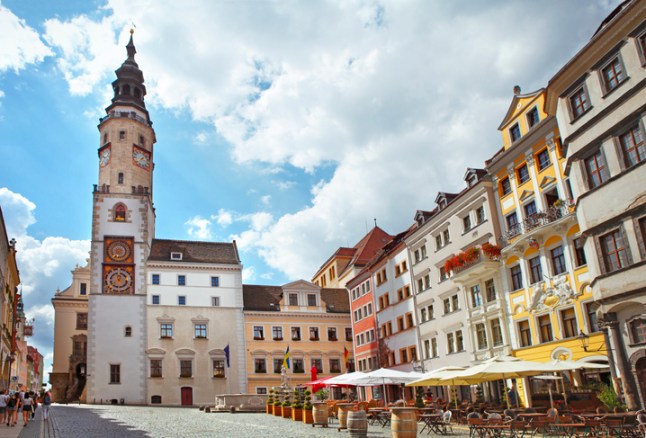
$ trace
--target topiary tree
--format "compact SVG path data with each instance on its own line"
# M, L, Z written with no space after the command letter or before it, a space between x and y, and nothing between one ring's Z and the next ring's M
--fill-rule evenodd
M293 397L292 408L300 409L303 408L302 402L302 398L301 393L298 389L294 389L293 393Z
M284 400L282 404L283 407L290 407L292 406L290 394L285 394Z
M274 406L280 406L282 405L282 401L281 398L282 394L278 391L277 390L274 396Z
M268 405L272 405L274 401L274 390L270 390L269 393L268 397L266 401L267 406Z
M306 390L305 393L305 402L303 408L306 410L312 410L313 408L313 406L311 402L311 394L312 394L310 390Z

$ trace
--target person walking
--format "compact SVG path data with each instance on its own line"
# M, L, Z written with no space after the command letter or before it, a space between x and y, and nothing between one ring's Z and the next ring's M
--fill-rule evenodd
M51 394L49 391L45 391L45 392L42 398L43 414L43 420L47 421L48 420L49 410L51 403Z
M30 397L32 400L32 404L31 419L34 419L36 410L38 407L39 403L38 396L37 392L33 391L30 392Z
M22 409L23 421L23 426L24 428L27 424L29 422L32 410L32 403L33 399L30 397L30 393L29 392L25 392L24 396Z
M15 394L11 395L7 403L7 421L6 426L15 426L17 417L17 407L19 398L17 393L13 393Z
M1 392L0 390L0 424L4 422L6 418L7 414L7 403L6 390L2 390Z

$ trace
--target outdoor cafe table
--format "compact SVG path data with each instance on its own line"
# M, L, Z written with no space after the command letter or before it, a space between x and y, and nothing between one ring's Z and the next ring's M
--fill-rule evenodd
M383 407L377 407L373 408L368 408L368 413L371 425L375 423L375 421L380 421L379 417L382 413L387 412L387 409Z
M519 418L525 419L527 420L531 420L535 418L546 418L548 414L542 413L527 413L521 412L517 414L518 419Z
M424 430L428 429L428 434L434 432L439 434L446 435L447 433L446 426L443 421L443 415L438 413L439 414L422 414L419 418L423 421L424 425L420 433L424 432Z

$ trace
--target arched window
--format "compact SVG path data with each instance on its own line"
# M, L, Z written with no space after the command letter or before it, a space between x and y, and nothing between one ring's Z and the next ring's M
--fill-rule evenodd
M131 337L132 335L132 330L131 326L126 326L124 332L124 336L127 337Z
M141 92L139 88L135 88L134 90L134 94L135 98L140 99L141 97Z
M126 220L126 215L127 209L125 205L120 203L115 206L114 211L114 220L120 222L125 222Z
M130 86L128 85L124 85L122 88L122 94L126 95L130 95Z
M154 395L152 396L151 397L151 404L161 404L162 400L162 397L158 395Z
M124 174L121 172L119 172L118 175L118 184L123 184L124 182Z

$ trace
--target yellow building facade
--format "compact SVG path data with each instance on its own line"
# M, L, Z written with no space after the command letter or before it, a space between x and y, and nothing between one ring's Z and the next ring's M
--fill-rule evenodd
M244 336L246 340L246 357L248 384L248 393L265 394L274 387L281 386L284 378L291 388L311 381L312 367L316 368L317 379L338 375L354 368L351 320L348 296L346 289L326 289L301 279L283 286L243 285L244 303ZM283 376L281 372L288 347L289 366Z
M608 362L603 335L596 321L597 306L593 300L587 263L568 180L563 173L566 151L562 145L555 118L544 111L545 89L523 95L516 86L510 107L499 128L503 141L503 147L488 163L488 170L497 185L497 197L503 233L502 244L503 282L506 290L510 313L514 355L523 359L544 362L563 359L600 362ZM521 397L529 397L530 391L520 387Z

